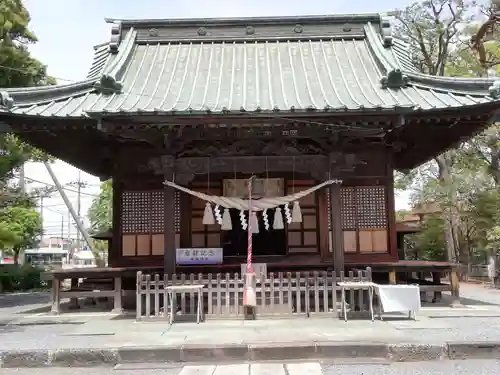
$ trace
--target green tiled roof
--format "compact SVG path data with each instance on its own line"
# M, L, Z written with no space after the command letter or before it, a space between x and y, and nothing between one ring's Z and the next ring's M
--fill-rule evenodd
M463 79L428 76L417 72L411 64L405 44L387 34L387 26L378 15L362 16L303 17L270 19L216 20L170 20L114 21L113 37L110 43L96 47L94 62L86 80L78 83L50 87L6 90L0 97L3 110L22 115L75 117L134 113L147 114L238 113L267 112L276 114L303 111L384 111L427 110L476 105L496 100L497 89L492 89L493 79Z

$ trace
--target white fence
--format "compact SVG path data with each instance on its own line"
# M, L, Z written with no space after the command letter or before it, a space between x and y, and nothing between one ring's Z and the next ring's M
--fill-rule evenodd
M366 270L352 271L345 276L343 272L338 276L333 272L326 271L287 273L269 273L265 275L258 275L256 288L257 302L257 316L287 316L302 315L306 316L326 314L337 315L340 290L337 286L338 281L371 281L371 269ZM243 298L244 278L238 274L183 274L170 276L157 274L151 275L138 272L136 296L137 300L136 319L153 318L168 318L168 311L164 307L167 294L165 286L176 285L203 284L202 302L204 318L238 318L243 316ZM176 315L183 316L193 316L196 312L197 300L199 296L193 292L179 292L177 296L177 308ZM348 303L352 311L363 312L367 310L368 304L367 294L360 291L352 292L347 295Z

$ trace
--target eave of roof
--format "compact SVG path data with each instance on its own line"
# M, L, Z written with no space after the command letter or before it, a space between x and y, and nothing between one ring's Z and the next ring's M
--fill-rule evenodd
M113 23L111 43L95 47L94 60L86 80L74 84L22 89L8 89L0 95L0 111L18 115L60 117L143 115L184 115L227 114L251 116L261 114L280 116L296 113L369 112L406 112L416 110L436 110L466 106L475 106L495 101L500 92L500 85L490 78L470 79L428 76L417 72L405 56L405 44L394 40L388 33L387 25L379 15L343 15L337 16L269 17L265 18L160 20L107 20ZM246 27L251 24L257 31L260 26L271 25L289 30L289 25L301 26L287 39L268 38L263 43L261 37L245 35L248 41L216 42L204 42L205 34L193 41L167 42L155 41L154 27L180 28L207 27ZM325 25L338 27L345 24L336 33L320 36ZM150 37L140 39L137 34L149 28ZM310 25L311 34L305 33Z

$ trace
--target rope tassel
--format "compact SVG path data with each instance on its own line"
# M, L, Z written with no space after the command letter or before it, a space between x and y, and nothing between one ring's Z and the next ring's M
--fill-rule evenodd
M302 221L302 215L300 205L298 201L294 201L293 203L292 214L292 219L291 221L295 223L301 223Z
M215 221L213 211L210 203L207 202L205 207L204 214L202 222L205 225L211 225L215 224Z
M257 216L256 212L252 212L251 215L251 229L253 234L258 234L259 232L259 225Z
M222 219L221 230L227 231L232 230L232 223L230 214L229 209L225 208L224 211Z
M281 208L279 207L277 207L275 211L273 226L273 229L279 230L283 230L284 228L283 216L282 215Z

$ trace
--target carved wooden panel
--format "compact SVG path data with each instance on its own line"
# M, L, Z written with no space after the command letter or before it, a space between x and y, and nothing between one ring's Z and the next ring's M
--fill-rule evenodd
M318 213L318 204L317 191L304 197L299 201L300 203L302 215L302 223L292 223L287 226L288 231L287 235L288 243L288 253L311 253L319 251ZM287 189L286 194L292 194L309 188L314 186L314 181L292 180L288 180L286 185ZM289 205L290 209L292 209L292 205Z

